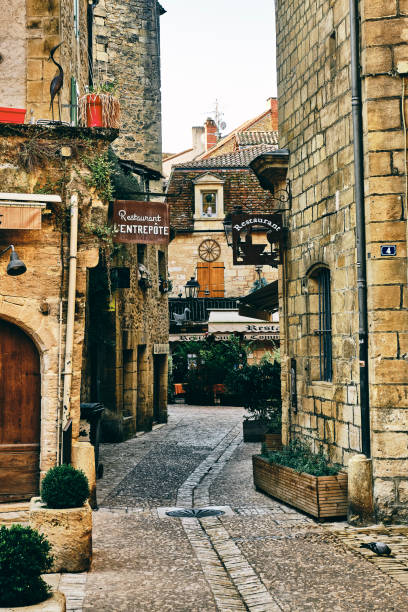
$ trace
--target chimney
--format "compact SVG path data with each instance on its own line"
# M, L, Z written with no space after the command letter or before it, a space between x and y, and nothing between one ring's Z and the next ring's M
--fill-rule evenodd
M193 150L196 155L199 155L205 151L205 130L204 126L196 126L192 128L192 142Z
M218 130L216 125L213 119L207 118L205 125L205 137L206 151L207 151L217 144L217 134Z
M270 104L271 114L271 129L274 131L278 131L278 102L277 98L276 98L271 97L267 99Z

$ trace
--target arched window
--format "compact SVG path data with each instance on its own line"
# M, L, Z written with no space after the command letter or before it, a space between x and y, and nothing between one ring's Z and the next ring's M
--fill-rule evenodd
M309 304L314 303L315 306L310 310L311 320L311 326L310 333L316 338L317 344L318 371L316 367L312 373L312 378L324 381L332 381L332 336L331 313L331 289L330 270L326 267L320 266L313 269L309 276Z

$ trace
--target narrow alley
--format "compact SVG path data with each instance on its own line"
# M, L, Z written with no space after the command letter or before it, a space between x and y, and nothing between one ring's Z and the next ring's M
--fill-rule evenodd
M92 570L87 577L82 605L78 598L69 608L102 612L137 611L150 612L237 611L244 610L257 611L406 611L408 598L406 587L393 580L358 552L344 546L332 532L333 525L321 524L255 490L252 479L251 455L259 451L259 444L242 444L242 410L238 408L175 406L169 407L169 424L121 444L103 445L101 455L105 470L104 478L98 482L99 511L94 513L94 545ZM173 507L200 508L212 505L220 508L224 515L199 519L168 517L165 512ZM346 524L338 523L335 528L341 529Z

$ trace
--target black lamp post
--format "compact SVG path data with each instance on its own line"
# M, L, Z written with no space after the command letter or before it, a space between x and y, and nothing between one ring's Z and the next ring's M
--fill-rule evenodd
M6 271L8 275L13 276L17 276L22 274L26 272L27 268L23 261L19 259L17 252L15 250L13 245L9 245L7 248L0 252L0 256L7 252L7 251L11 249L10 260Z
M197 298L200 289L200 285L197 280L193 277L192 276L188 282L187 282L185 286L185 290L186 298Z

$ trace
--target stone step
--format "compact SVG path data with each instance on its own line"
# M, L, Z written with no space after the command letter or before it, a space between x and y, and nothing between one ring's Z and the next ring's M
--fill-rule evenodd
M27 524L29 519L29 502L17 502L15 503L8 503L0 504L0 526L3 525L9 526L16 523L21 524Z

